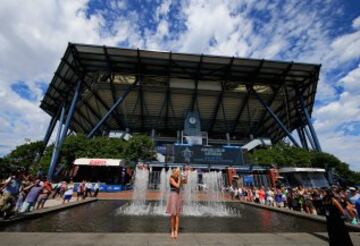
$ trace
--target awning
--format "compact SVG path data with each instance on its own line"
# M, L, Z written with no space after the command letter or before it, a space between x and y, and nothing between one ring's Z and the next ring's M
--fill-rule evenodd
M76 159L73 164L75 165L96 166L125 166L125 161L121 159L98 159L78 158L80 159Z
M283 173L296 172L325 172L325 169L317 168L280 168L279 171L279 173Z

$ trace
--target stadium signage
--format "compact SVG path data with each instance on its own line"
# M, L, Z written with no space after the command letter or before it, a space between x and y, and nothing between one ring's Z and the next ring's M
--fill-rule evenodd
M80 165L99 166L123 166L121 165L125 162L123 160L119 159L93 159L83 158L79 158L74 161L74 165Z
M195 146L183 145L174 145L174 161L177 163L205 164L212 164L235 165L243 165L242 151L240 147L234 146L225 146L221 147L194 145Z

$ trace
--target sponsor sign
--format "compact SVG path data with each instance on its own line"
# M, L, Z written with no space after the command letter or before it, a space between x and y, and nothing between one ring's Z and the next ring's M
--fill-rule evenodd
M204 164L211 164L234 165L243 165L242 151L240 147L234 146L201 146L179 145L174 145L174 162L179 163Z
M74 161L74 165L80 165L97 166L123 166L124 161L120 159L97 159L79 158Z

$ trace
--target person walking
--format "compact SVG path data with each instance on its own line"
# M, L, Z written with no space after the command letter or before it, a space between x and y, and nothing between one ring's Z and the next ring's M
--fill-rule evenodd
M66 201L69 203L73 195L74 189L74 185L72 180L70 180L69 184L66 185L65 190L63 197L63 203L64 205Z
M85 193L84 195L85 189L85 180L84 180L80 183L79 184L77 188L77 200L78 202L80 198L83 199L85 199Z
M330 190L326 190L325 195L322 202L325 210L326 221L329 239L329 246L340 246L338 245L346 246L353 246L352 242L350 237L346 226L342 217L344 213L343 209L339 202L335 198L333 192Z
M172 170L172 173L169 179L170 187L170 193L167 206L166 213L170 214L170 218L171 238L172 238L176 239L178 235L179 226L180 220L179 222L179 217L182 210L182 199L180 194L180 190L182 182L185 182L185 178L180 177L180 170L181 169L177 168Z
M100 183L98 180L96 184L95 182L94 188L94 192L93 197L95 197L96 198L99 192L100 187Z
M89 196L90 197L92 197L92 189L93 187L91 182L87 181L85 185L85 198Z

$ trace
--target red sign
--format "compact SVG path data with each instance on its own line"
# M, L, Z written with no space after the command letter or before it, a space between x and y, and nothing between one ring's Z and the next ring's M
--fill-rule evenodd
M96 160L90 160L89 164L92 166L105 166L107 164L106 160L98 160L94 159Z

